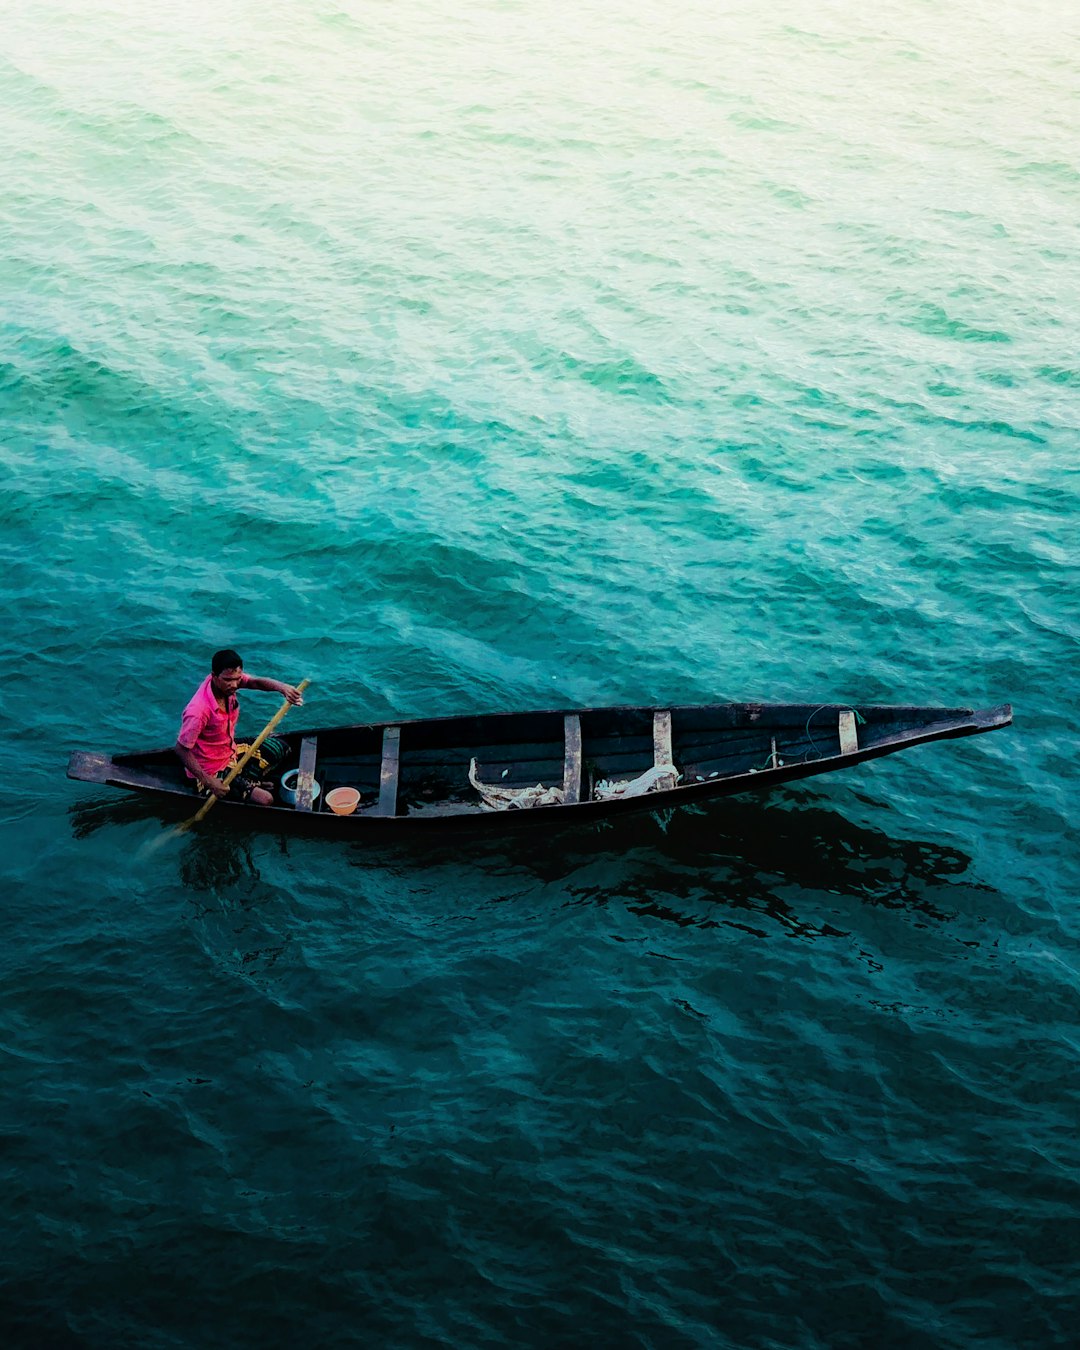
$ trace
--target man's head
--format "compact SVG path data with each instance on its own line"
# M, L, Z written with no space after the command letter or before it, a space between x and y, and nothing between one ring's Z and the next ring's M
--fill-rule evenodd
M212 674L219 675L224 671L243 667L243 661L240 655L233 649L223 649L214 653L211 666Z
M232 694L239 686L242 674L243 660L234 649L223 649L214 653L211 666L212 682L221 693Z

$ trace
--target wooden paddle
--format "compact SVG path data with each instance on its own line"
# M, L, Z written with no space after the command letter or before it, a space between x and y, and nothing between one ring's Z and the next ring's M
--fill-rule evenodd
M251 744L238 762L230 770L222 781L226 787L231 784L265 740L275 729L292 705L286 699L263 730ZM194 816L177 827L177 833L185 832L204 818L218 800L217 796L211 793L206 801ZM296 688L302 692L310 683L310 679L304 678Z

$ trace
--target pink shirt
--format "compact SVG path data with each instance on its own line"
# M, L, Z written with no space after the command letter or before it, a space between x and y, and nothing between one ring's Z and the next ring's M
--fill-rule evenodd
M235 696L229 696L227 712L222 710L211 684L212 677L208 675L184 710L177 740L179 744L193 751L197 761L204 772L213 775L226 766L232 757L236 724L239 716L239 705ZM249 676L242 674L239 687L245 687L249 682ZM194 776L187 771L188 778Z

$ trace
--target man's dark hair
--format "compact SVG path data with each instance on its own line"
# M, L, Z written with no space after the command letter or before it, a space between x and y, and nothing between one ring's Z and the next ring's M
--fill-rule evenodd
M226 670L244 666L241 656L234 649L223 649L214 653L212 660L212 674L216 676Z

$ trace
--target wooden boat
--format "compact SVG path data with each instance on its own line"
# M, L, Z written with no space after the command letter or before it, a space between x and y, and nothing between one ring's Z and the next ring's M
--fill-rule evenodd
M216 809L272 828L299 827L338 837L362 835L375 828L393 835L450 827L481 832L528 825L583 822L634 810L655 810L776 785L851 766L932 741L970 736L1003 727L1013 720L1010 704L987 709L872 705L738 703L661 707L622 707L461 716L387 723L338 726L285 733L291 753L278 772L299 769L295 805L258 806L225 800ZM67 771L70 778L148 793L193 808L196 799L172 748L122 754L72 753ZM339 817L326 808L327 794L336 786L351 786L361 794L355 813Z

